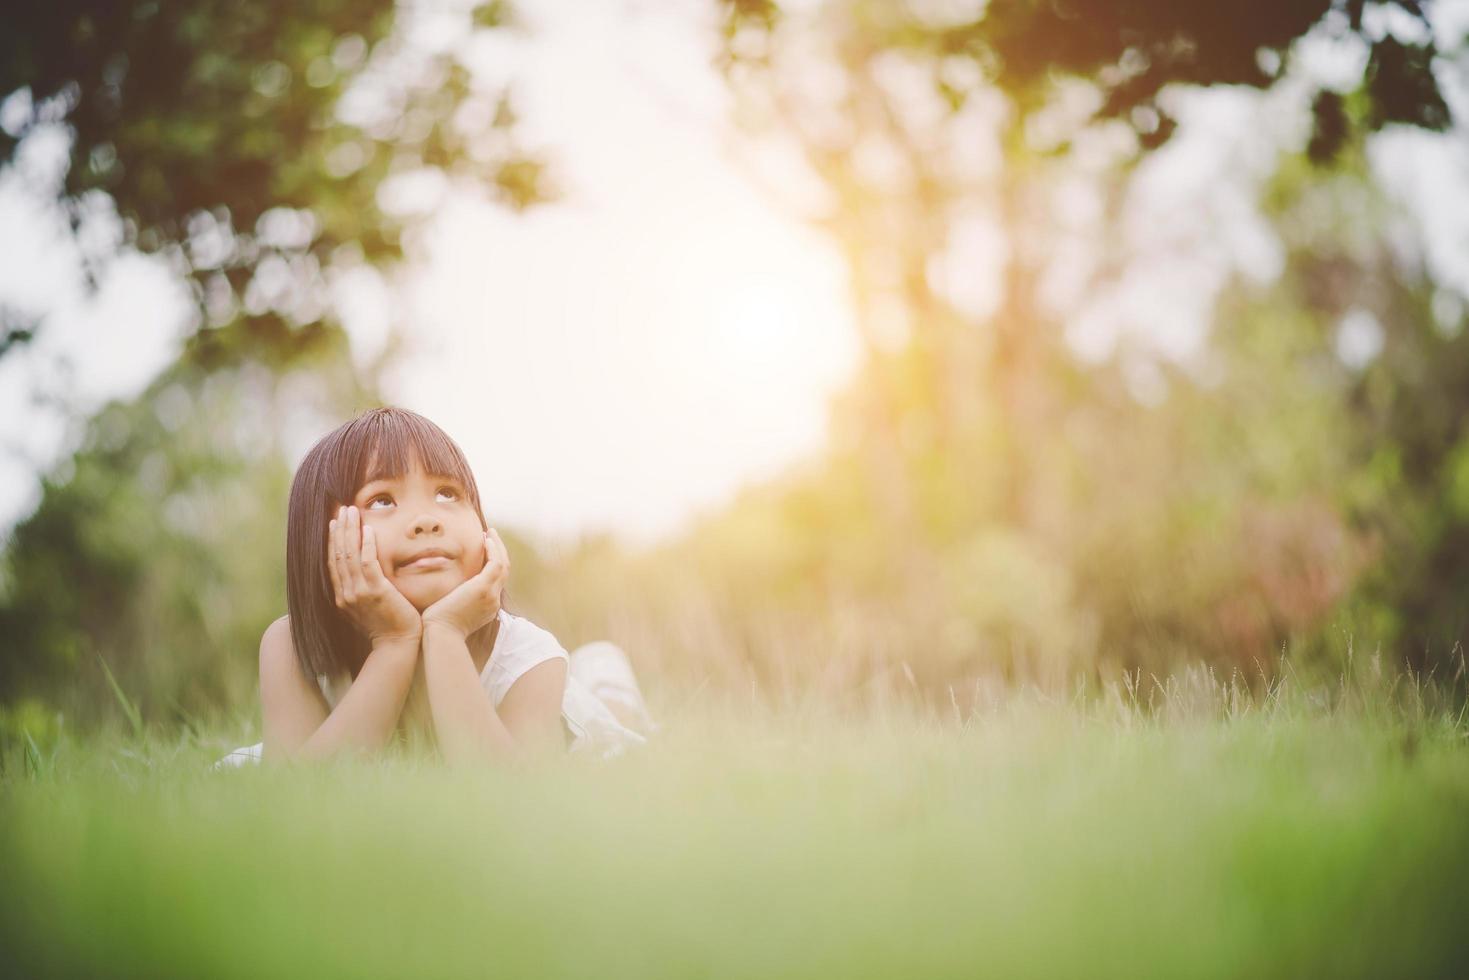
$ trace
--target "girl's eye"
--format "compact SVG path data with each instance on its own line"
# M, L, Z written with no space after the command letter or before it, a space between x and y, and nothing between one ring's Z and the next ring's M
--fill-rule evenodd
M394 505L394 500L389 493L379 494L368 500L363 509L372 510ZM452 487L445 486L438 489L437 495L448 497L450 501L460 501L460 493Z

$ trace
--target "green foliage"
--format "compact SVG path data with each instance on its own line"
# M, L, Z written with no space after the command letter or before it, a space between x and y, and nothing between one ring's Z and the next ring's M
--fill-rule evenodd
M378 190L392 176L434 169L523 207L542 196L539 161L517 151L505 137L512 118L503 92L480 90L451 51L415 49L396 25L414 14L389 0L186 2L70 0L21 6L8 12L0 43L0 95L12 117L0 142L0 167L12 161L21 140L45 126L65 125L71 151L60 199L74 219L110 207L122 221L122 245L166 254L192 283L201 327L223 326L243 317L285 357L300 347L294 335L327 319L325 269L363 263L385 266L401 257L405 216L383 209ZM462 30L495 29L509 20L506 4L465 2L440 11L462 15Z
M344 407L374 400L343 358L344 336L285 371L247 358L202 366L186 354L132 403L114 403L84 424L76 452L45 477L40 507L14 528L0 563L0 702L35 696L59 705L88 729L120 715L135 733L151 722L175 727L197 713L255 700L255 651L264 626L284 612L284 528L291 447L282 442L305 419L335 420Z
M1422 669L1444 668L1469 638L1469 617L1464 598L1469 592L1469 517L1457 503L1461 448L1469 432L1469 337L1464 332L1462 310L1449 290L1434 282L1421 258L1396 246L1406 232L1392 198L1365 176L1360 145L1340 170L1321 172L1287 160L1267 191L1266 203L1287 249L1286 271L1274 286L1251 300L1257 307L1301 309L1306 346L1290 360L1298 377L1310 377L1330 400L1317 403L1316 412L1336 416L1332 442L1341 451L1327 481L1337 508L1370 557L1353 598L1351 615L1373 625L1373 636ZM1383 333L1381 353L1359 369L1329 355L1343 316L1368 311ZM1234 320L1226 315L1224 343L1232 346Z
M1175 0L1054 0L1046 3L977 3L974 13L915 5L843 0L822 5L822 16L849 35L848 53L858 59L876 59L896 50L927 67L934 87L953 108L960 108L977 89L967 73L954 70L957 62L973 64L984 83L1007 93L1023 116L1045 108L1065 80L1081 79L1100 90L1094 121L1117 120L1133 128L1143 149L1156 149L1168 140L1177 124L1158 95L1169 85L1242 85L1266 88L1275 82L1292 43L1321 23L1337 38L1354 35L1369 43L1370 57L1364 85L1371 101L1370 132L1396 121L1438 131L1447 128L1451 120L1431 64L1437 53L1434 43L1408 44L1391 35L1369 36L1362 23L1367 0L1247 0L1230 4L1180 3ZM765 0L722 0L727 63L769 67L769 54L786 28L781 5ZM1329 95L1317 103L1317 154L1324 160L1340 141L1339 102ZM1391 0L1373 6L1395 9L1427 27L1426 7L1417 0Z

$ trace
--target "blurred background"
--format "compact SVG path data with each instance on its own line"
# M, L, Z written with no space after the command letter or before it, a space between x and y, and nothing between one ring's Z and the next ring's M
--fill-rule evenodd
M724 696L862 707L897 697L968 709L1024 684L1064 692L1139 670L1161 675L1197 664L1262 685L1284 668L1332 673L1368 655L1461 688L1469 592L1469 1L1241 0L1226 7L1155 0L1028 3L725 0L188 2L60 0L5 6L0 55L0 709L4 727L192 726L211 718L257 733L256 648L265 625L284 612L285 499L294 467L312 442L361 409L389 402L424 412L463 445L514 560L510 605L572 646L605 636L626 647L659 707Z

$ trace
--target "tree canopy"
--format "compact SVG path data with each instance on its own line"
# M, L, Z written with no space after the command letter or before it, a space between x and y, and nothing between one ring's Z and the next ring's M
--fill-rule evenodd
M0 167L11 162L28 135L49 127L65 127L70 157L58 198L75 228L90 214L114 212L122 230L120 246L166 255L192 286L200 329L191 352L207 360L240 348L262 357L289 359L321 339L332 318L324 302L324 269L364 264L382 267L401 257L405 216L384 207L379 191L393 177L436 170L472 182L519 208L542 194L539 162L515 148L509 134L514 119L507 93L478 86L451 45L416 44L406 28L424 17L449 18L447 33L460 39L506 25L510 11L504 3L473 0L431 7L380 0L334 0L162 3L152 0L62 0L56 3L11 5L0 42ZM37 323L13 316L4 345L31 337Z
M1024 115L1049 103L1059 81L1078 78L1097 86L1102 95L1092 118L1122 120L1134 128L1145 148L1155 148L1167 140L1177 122L1158 95L1171 84L1268 86L1277 81L1291 45L1319 25L1333 36L1357 35L1369 46L1369 58L1360 95L1370 107L1362 119L1372 132L1389 123L1407 123L1436 131L1448 127L1451 118L1432 67L1437 50L1425 4L1419 0L1242 0L1231 4L1181 3L1170 0L1051 0L1047 2L977 3L961 14L953 5L854 3L825 5L852 26L856 60L899 49L929 61L933 85L957 107L978 84L1007 92ZM769 66L770 41L785 19L782 6L773 0L724 0L728 60ZM1316 103L1317 138L1312 151L1324 160L1344 139L1341 93L1327 91ZM1405 42L1391 28L1406 19L1414 38Z

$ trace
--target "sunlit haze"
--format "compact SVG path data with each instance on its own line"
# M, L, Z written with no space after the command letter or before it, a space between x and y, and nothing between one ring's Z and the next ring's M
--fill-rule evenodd
M363 359L380 350L391 302L406 325L411 355L388 370L387 397L434 419L463 446L477 474L491 522L545 538L605 529L639 540L671 530L702 507L716 506L745 482L776 471L821 445L828 394L855 368L856 344L840 259L820 237L775 208L723 152L727 98L711 63L712 39L698 23L674 16L567 3L537 3L519 12L527 30L477 40L465 59L492 78L512 78L522 141L549 159L557 201L517 214L476 194L452 192L418 201L435 209L398 296L355 283L342 299L349 334ZM179 317L149 317L167 290L156 282L152 302L74 314L51 343L70 347L88 389L111 398L137 390L161 366L180 330ZM35 503L34 469L11 457L3 474L0 505L6 525ZM123 333L145 339L104 363L90 364L87 336ZM39 275L34 258L5 278L11 296ZM29 438L31 459L43 463L59 432ZM28 359L11 357L5 367L22 372ZM7 214L24 210L14 192Z

